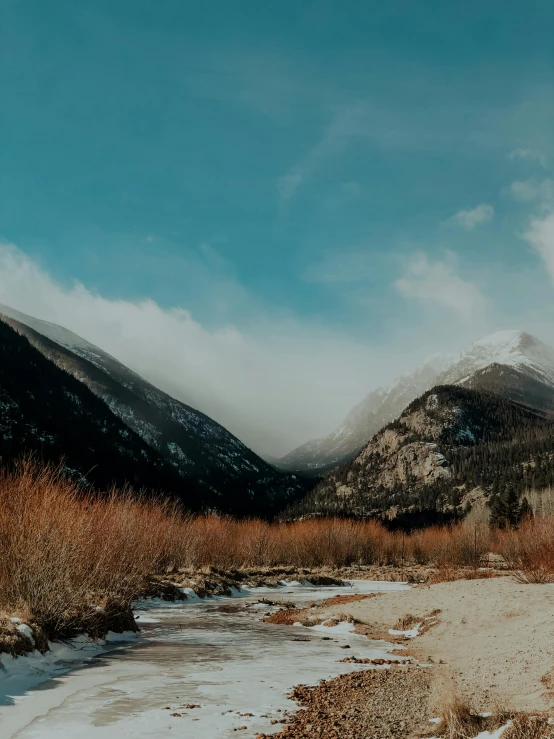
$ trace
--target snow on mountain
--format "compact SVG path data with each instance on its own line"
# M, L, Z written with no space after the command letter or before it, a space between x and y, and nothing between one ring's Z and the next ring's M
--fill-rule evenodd
M494 364L507 366L532 375L536 379L554 388L554 349L524 331L511 330L497 332L479 340L462 353L461 358L438 377L439 384L465 384L475 372L482 370Z
M0 315L5 322L27 337L31 344L50 360L88 386L91 391L103 400L112 412L188 479L195 479L212 490L222 507L240 511L264 512L279 500L284 501L306 490L306 482L276 469L263 460L220 424L199 411L173 398L148 382L107 353L63 327L26 315L7 306L0 305Z
M308 442L292 451L277 463L280 468L314 474L320 474L342 463L353 456L385 425L396 418L411 401L433 386L439 373L452 363L452 355L438 354L429 359L427 363L410 374L402 376L388 388L379 388L370 392L366 397L351 410L341 425L326 438Z
M325 438L308 442L292 451L278 462L280 468L314 474L321 474L354 457L376 432L400 415L409 403L435 385L459 384L474 389L493 392L544 412L554 412L554 349L524 331L511 330L498 332L477 341L460 355L437 354L422 367L400 378L388 388L379 388L371 392L351 410L345 420L335 431Z

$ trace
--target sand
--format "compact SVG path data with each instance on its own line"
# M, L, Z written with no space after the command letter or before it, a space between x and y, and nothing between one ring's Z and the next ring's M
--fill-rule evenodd
M548 692L548 674L554 671L554 584L535 585L521 584L509 576L491 579L464 580L417 587L409 591L387 593L365 600L324 607L316 613L320 618L350 616L365 625L369 636L390 638L387 631L407 612L422 618L439 608L438 623L424 633L406 641L398 637L423 662L432 662L434 666L427 669L440 671L443 682L453 680L460 691L472 699L478 709L484 711L501 707L513 710L544 710L554 705L554 700Z

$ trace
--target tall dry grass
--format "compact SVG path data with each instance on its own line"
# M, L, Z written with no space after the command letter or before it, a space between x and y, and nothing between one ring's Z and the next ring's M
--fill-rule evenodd
M506 531L499 531L494 535L492 545L493 549L503 556L520 581L530 583L541 583L554 582L554 517L537 517L523 521L517 529Z
M82 629L92 631L107 610L112 619L127 618L130 603L142 590L146 574L174 564L182 556L179 547L183 519L176 510L162 502L139 502L128 492L112 491L101 497L85 497L75 485L64 478L59 470L40 466L28 460L20 463L14 472L0 471L0 608L30 614L47 634L69 634Z
M446 527L435 527L405 535L389 531L377 521L322 518L272 524L259 520L239 520L213 515L189 517L168 502L137 499L130 491L113 491L92 497L64 478L60 471L25 460L14 471L0 470L0 611L29 613L48 634L70 634L80 630L94 631L103 612L128 618L131 602L145 591L149 575L162 574L174 569L212 567L227 569L289 566L301 568L338 567L353 565L430 565L440 568L479 567L491 550L500 553L525 581L540 582L554 580L554 518L536 518L524 522L518 530L495 532L477 521Z

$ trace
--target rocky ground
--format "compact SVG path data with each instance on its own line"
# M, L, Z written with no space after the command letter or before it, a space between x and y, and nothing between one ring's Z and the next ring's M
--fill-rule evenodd
M430 723L425 717L429 715L435 692L434 685L435 676L432 671L413 667L396 667L384 670L371 670L345 675L323 683L316 687L298 686L291 695L302 708L288 725L276 736L291 739L390 739L429 736ZM261 734L257 739L265 739L266 735Z

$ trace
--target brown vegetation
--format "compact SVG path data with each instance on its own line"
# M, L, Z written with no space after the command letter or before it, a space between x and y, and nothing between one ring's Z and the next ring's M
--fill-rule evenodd
M554 582L554 517L526 519L518 529L507 531L498 536L497 548L511 568L515 570L517 578L522 582L531 583L541 583Z
M515 717L509 727L502 733L502 739L550 739L554 738L554 723L552 723L552 717L546 714L533 715L529 714L520 714Z
M21 462L14 472L0 471L0 614L26 613L46 636L68 636L81 631L100 636L108 627L135 628L129 605L135 597L164 590L163 579L170 573L178 579L181 573L217 568L222 572L247 568L306 568L304 578L314 569L335 570L344 567L396 566L402 575L403 566L434 567L438 579L488 576L492 571L485 569L490 551L498 552L525 582L544 582L554 580L554 518L526 520L518 530L492 531L484 524L464 524L415 532L409 535L390 531L375 520L313 519L272 524L256 519L239 521L215 515L189 517L167 502L139 499L129 491L112 491L92 497L64 478L59 470L41 467L29 460ZM152 576L158 575L158 583L152 584Z
M8 613L24 613L49 636L67 637L83 631L99 637L109 628L120 630L136 628L129 604L143 589L146 574L174 564L181 518L168 505L152 502L139 502L128 493L113 491L102 497L84 497L77 487L52 468L41 468L27 460L21 463L15 472L0 471L0 609Z

